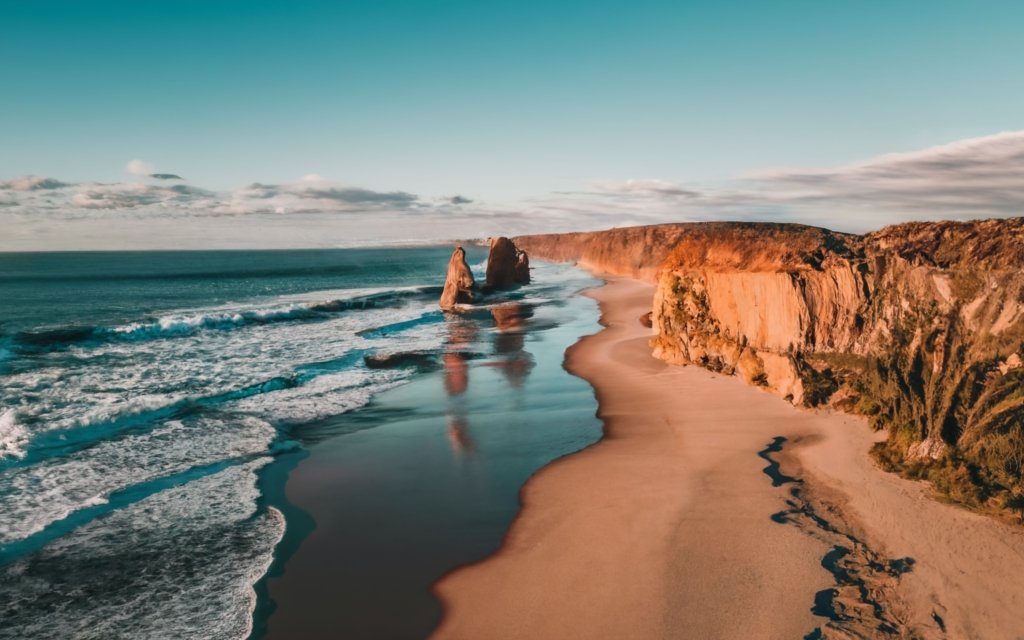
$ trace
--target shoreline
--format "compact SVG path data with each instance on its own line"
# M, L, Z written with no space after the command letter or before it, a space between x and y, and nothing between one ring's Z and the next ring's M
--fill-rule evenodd
M255 638L332 638L425 637L440 622L443 612L430 587L452 568L479 561L497 550L519 508L518 495L522 484L547 462L591 444L601 435L590 385L563 370L563 351L582 336L598 329L596 303L574 294L599 282L583 270L547 264L537 266L548 276L504 301L503 308L515 314L494 314L489 307L449 316L440 328L445 337L431 364L402 383L374 396L363 408L331 418L295 436L309 441L278 495L311 523L274 567L263 584L263 619Z
M1024 535L997 521L930 499L922 485L880 470L867 452L876 437L863 420L843 414L800 410L737 379L693 367L672 367L652 357L638 316L650 310L651 285L624 278L609 278L604 286L588 293L600 302L602 330L573 344L566 352L566 369L592 384L605 430L600 442L542 468L521 490L522 507L498 552L483 562L456 570L434 585L446 613L433 638L794 637L829 637L834 633L875 633L884 628L911 637L1024 637Z

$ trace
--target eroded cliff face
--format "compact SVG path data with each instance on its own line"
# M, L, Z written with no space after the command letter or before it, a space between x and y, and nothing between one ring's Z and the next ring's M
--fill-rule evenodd
M859 254L859 238L813 228L791 225L736 225L695 228L681 238L661 266L651 315L657 336L652 343L656 356L678 364L698 364L723 373L740 375L749 383L760 385L799 404L818 404L818 393L807 377L804 353L852 351L862 332L870 287Z
M939 488L969 505L1024 510L1024 366L1024 218L963 223L920 223L892 226L862 237L798 225L739 223L683 224L517 239L538 258L576 261L602 272L648 279L657 283L652 309L654 355L676 364L695 364L738 376L803 406L829 406L867 415L875 427L889 429L889 439L876 453L890 467L932 479Z

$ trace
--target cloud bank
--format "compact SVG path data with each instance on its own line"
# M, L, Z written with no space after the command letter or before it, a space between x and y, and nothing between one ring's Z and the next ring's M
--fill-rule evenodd
M595 229L646 223L729 219L804 222L846 231L864 231L907 220L1024 215L1024 130L958 141L913 152L889 154L834 168L787 168L766 170L734 180L726 186L705 187L661 179L632 179L594 183L587 188L550 193L512 203L481 202L461 195L423 197L404 190L381 191L335 182L314 174L283 183L253 183L231 191L210 190L184 182L178 174L156 173L151 163L135 159L124 168L134 179L115 183L74 183L44 176L22 176L0 181L0 250L75 248L170 248L180 246L335 246L401 240L435 240L505 234Z
M635 215L644 213L659 220L673 216L679 220L730 219L797 221L851 231L863 231L902 221L922 219L990 217L1024 215L1024 130L958 141L908 153L892 153L837 168L791 168L766 170L734 181L728 188L694 188L670 181L650 179L597 183L588 191L563 193L560 198L543 203L547 207L572 208L583 211L618 210Z
M1024 130L964 140L914 152L883 155L864 162L834 169L786 169L763 172L753 177L765 193L777 201L804 204L830 203L913 212L921 211L967 215L997 215L1024 211Z

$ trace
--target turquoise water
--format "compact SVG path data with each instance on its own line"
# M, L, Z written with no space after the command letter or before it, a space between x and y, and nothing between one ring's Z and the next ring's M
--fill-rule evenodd
M298 476L322 446L346 447L346 437L386 442L404 422L387 408L391 394L420 389L422 407L463 403L462 421L475 422L501 403L468 393L441 393L418 385L444 379L459 360L474 368L509 360L509 384L518 375L514 356L502 355L526 336L559 335L557 328L581 313L597 318L592 306L574 308L563 301L594 281L567 267L539 264L535 283L514 293L528 316L520 328L500 329L486 310L464 318L447 317L436 308L450 247L313 251L0 254L0 637L171 637L244 638L274 608L262 578L271 566L278 572L325 528L317 513L285 499L289 473ZM541 463L596 436L593 418L568 445L535 440L529 461L499 464L501 517L488 521L485 547L494 547L495 525L512 517L516 487ZM426 354L425 361L387 369L367 368L363 356L408 351ZM562 351L568 332L548 346L559 351L524 361L527 378ZM572 401L593 415L592 397L577 396ZM480 269L485 253L470 247L470 262ZM474 331L478 337L460 342L461 330ZM372 521L361 530L372 536Z

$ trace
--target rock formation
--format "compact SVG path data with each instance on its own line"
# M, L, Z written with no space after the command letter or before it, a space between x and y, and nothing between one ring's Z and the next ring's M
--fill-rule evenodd
M463 304L473 302L474 296L475 280L465 258L465 250L459 245L453 252L449 262L445 283L440 302L440 307L445 310L453 310L457 304Z
M435 356L427 352L417 351L409 351L405 352L383 353L372 354L364 356L364 362L368 369L395 369L407 367L414 367L422 371L430 370L436 368L437 364Z
M530 282L530 268L528 255L525 251L517 250L516 257L516 263L513 270L513 277L516 283L524 284Z
M516 285L529 282L529 263L527 254L519 250L513 241L505 237L498 237L491 239L486 271L486 283L488 287L499 290L511 288Z
M877 448L877 457L889 467L932 480L939 489L970 505L1024 511L1024 366L1024 218L957 223L915 223L892 226L861 237L800 225L733 223L660 225L598 232L516 238L519 245L546 259L577 261L598 271L647 279L656 284L652 316L655 333L651 343L656 356L672 363L693 364L736 376L804 406L828 405L867 416L875 427L889 429L889 440Z

